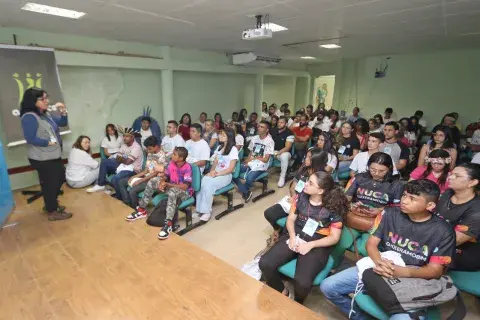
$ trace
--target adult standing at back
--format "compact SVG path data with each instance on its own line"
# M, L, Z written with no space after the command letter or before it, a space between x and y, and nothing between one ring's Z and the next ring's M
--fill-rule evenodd
M385 142L380 146L380 151L390 155L396 167L399 171L405 168L407 165L409 157L409 151L408 147L401 142L397 140L397 136L399 131L399 124L393 121L391 121L386 123L383 130L385 138Z
M56 106L60 112L60 116L53 115L48 112L49 100L46 91L36 88L32 88L25 91L21 104L21 123L24 136L27 143L27 153L28 159L31 165L38 173L45 206L50 221L70 219L73 215L65 211L65 207L60 207L58 203L58 195L65 180L65 172L61 157L62 153L62 143L59 128L67 125L68 121L65 105L57 102Z

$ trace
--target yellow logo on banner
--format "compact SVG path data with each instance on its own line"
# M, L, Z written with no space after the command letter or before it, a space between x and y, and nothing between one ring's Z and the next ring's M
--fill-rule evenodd
M24 82L20 79L20 75L18 73L14 73L12 78L16 81L18 88L18 105L20 105L25 90L35 87L38 88L42 88L42 74L40 73L36 73L36 79L34 79L30 73L26 73L25 76L25 82Z

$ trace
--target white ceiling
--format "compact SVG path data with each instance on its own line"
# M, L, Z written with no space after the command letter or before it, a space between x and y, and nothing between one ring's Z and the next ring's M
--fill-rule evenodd
M301 56L314 56L320 61L334 60L342 57L349 58L370 55L409 53L430 50L480 47L480 0L29 0L38 3L86 12L86 16L78 21L28 12L20 10L26 0L0 0L0 26L28 28L44 31L84 35L126 41L132 41L194 49L219 51L228 53L249 51L291 59L297 59ZM270 21L288 27L288 31L274 33L273 39L260 41L245 41L241 39L241 31L255 26L254 14L270 14ZM336 50L320 49L319 43L339 43L343 49Z

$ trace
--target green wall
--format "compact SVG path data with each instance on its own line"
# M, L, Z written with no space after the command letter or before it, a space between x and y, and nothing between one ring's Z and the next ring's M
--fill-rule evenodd
M263 100L269 105L275 102L279 108L282 103L288 103L291 107L295 106L295 98L296 82L295 78L290 77L270 76L264 76L264 83Z

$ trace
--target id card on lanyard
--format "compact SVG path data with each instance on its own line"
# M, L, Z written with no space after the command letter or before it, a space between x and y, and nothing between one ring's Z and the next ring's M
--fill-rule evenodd
M308 204L307 211L307 220L302 230L302 232L306 234L311 237L312 237L317 230L318 226L323 226L322 224L314 220L309 217L310 213L310 204Z
M48 126L48 128L47 130L50 136L49 141L53 143L58 143L57 137L51 126L50 122L48 121L50 120L48 116L43 116L42 119L47 122Z

